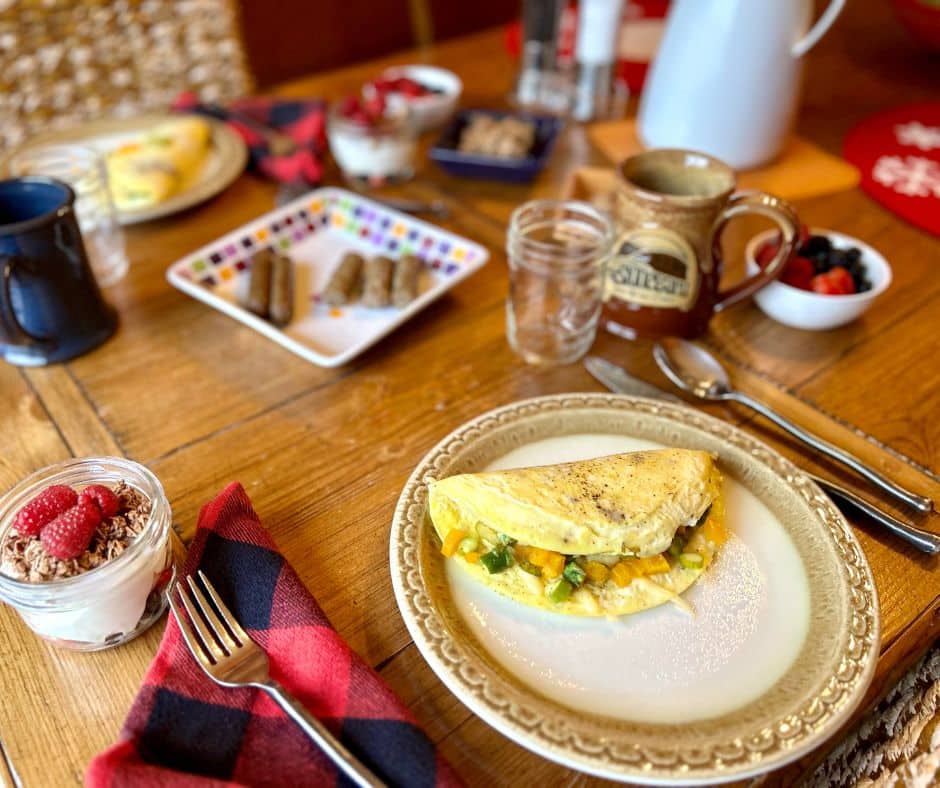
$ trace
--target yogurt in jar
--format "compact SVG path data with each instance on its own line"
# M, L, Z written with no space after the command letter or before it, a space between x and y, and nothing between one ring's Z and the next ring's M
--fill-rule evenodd
M408 179L413 175L417 138L407 110L399 107L399 111L386 115L375 125L366 125L342 116L337 109L331 110L328 123L328 140L335 160L347 178L375 181L399 181Z

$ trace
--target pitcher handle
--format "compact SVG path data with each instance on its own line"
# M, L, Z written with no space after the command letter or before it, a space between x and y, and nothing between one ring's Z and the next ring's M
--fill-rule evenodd
M817 43L833 24L844 8L846 0L832 0L814 26L798 41L794 44L791 51L794 58L800 58L804 55Z
M12 256L0 256L0 337L5 337L10 344L20 346L31 346L44 339L33 334L23 327L17 318L13 307L11 291L12 276L16 258Z
M714 310L718 312L742 300L775 279L797 249L799 236L799 220L795 211L786 201L772 195L758 191L746 191L733 194L716 221L711 238L712 259L716 261L721 257L720 243L721 233L726 223L735 217L747 213L756 213L774 220L781 229L782 241L776 255L766 267L727 290L719 291Z

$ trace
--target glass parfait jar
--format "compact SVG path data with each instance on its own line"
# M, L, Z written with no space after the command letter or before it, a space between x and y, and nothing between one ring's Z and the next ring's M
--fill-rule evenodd
M136 490L150 502L151 510L146 524L119 555L95 568L71 577L40 582L19 580L0 572L0 600L12 606L35 633L58 646L83 651L99 650L127 642L146 630L159 618L166 606L165 592L173 583L175 575L170 537L171 510L160 482L146 467L127 459L115 457L72 459L43 469L23 480L0 499L0 543L5 540L18 511L42 490L54 484L68 485L78 490L92 484L114 485L122 481Z
M579 201L539 200L521 205L512 215L507 240L510 286L507 302L507 338L512 349L530 364L565 364L575 362L587 352L595 339L600 310L605 265L610 253L613 236L613 227L610 220L593 206Z
M365 125L343 116L336 102L331 106L328 117L327 132L330 149L345 178L355 185L377 186L406 181L414 175L414 161L417 143L417 132L409 111L403 102L390 108L390 112L374 125Z

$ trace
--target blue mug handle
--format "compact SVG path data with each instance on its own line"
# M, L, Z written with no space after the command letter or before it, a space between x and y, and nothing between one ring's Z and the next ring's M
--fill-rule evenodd
M45 338L33 334L20 324L13 308L11 292L12 275L16 258L11 256L0 257L0 333L5 334L10 344L21 346L29 346L44 342Z

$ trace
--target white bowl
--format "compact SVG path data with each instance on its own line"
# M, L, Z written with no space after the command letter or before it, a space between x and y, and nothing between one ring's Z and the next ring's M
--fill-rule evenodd
M382 72L381 78L407 77L427 87L443 91L435 94L413 98L401 97L397 94L391 94L395 99L405 102L410 110L412 119L418 132L423 132L443 125L455 111L462 91L462 83L455 73L448 70L428 65L407 65L388 68ZM365 86L363 92L367 99L374 95L374 86L370 83Z
M862 252L861 259L872 286L870 290L860 293L841 295L825 295L796 288L779 281L773 281L752 296L762 312L776 321L792 327L807 330L826 330L847 324L861 315L889 286L892 279L891 268L883 256L874 248L851 236L820 228L810 228L811 234L827 236L835 249L856 247ZM762 243L772 238L777 231L771 230L753 237L745 248L748 274L755 274L759 269L756 259L756 252Z

